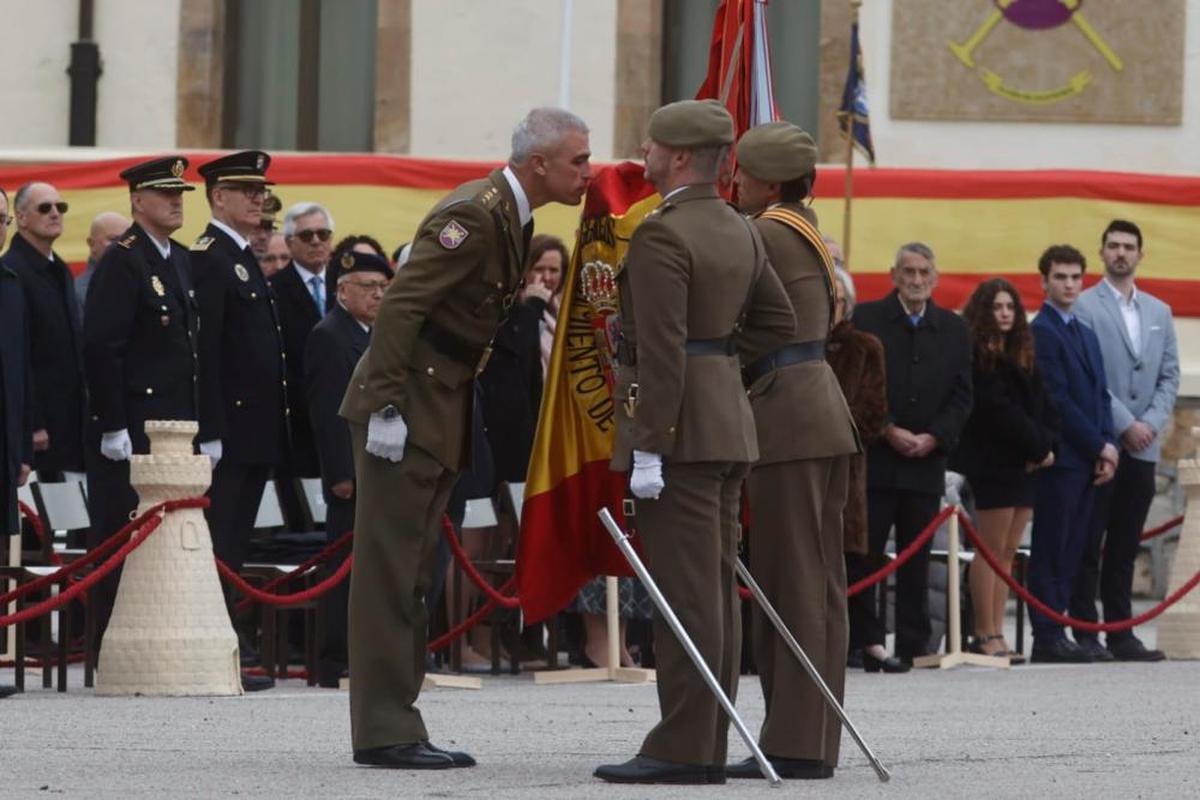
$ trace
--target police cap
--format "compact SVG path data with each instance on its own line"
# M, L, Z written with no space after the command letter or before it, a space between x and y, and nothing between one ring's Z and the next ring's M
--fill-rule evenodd
M203 164L197 170L205 178L206 184L210 187L217 183L227 182L266 185L274 185L264 177L272 159L267 153L257 150L247 150L233 153Z
M186 158L175 156L168 156L137 164L126 169L120 173L119 177L128 183L130 191L136 191L144 189L155 189L165 191L191 191L195 188L185 181L183 177L189 162Z

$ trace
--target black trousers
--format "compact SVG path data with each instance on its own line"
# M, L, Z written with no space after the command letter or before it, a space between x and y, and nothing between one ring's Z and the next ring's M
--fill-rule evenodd
M319 647L320 669L339 673L348 662L347 644L348 610L350 580L346 579L319 599L318 607L322 622L323 635ZM341 537L345 532L353 530L355 519L355 499L328 498L327 503L326 528L328 541L332 543ZM324 580L338 569L351 552L351 547L346 547L319 570L319 579Z
M901 551L917 537L938 513L941 499L938 494L885 488L868 488L867 497L869 553L867 558L857 557L849 559L850 574L847 582L852 583L871 573L870 566L879 564L893 526L895 530L896 551ZM928 593L928 563L931 546L927 544L896 572L896 656L909 658L925 654L928 650L931 633ZM874 603L875 592L867 590L850 599L851 641L856 648L883 643L886 632L885 621L879 619Z
M230 568L240 570L246 559L250 540L253 536L255 520L266 482L271 472L270 465L232 463L222 458L214 471L212 484L207 494L211 503L205 514L212 538L214 554Z
M130 522L131 513L137 509L138 497L130 483L130 462L109 460L99 452L99 433L89 437L90 446L87 456L87 491L90 522L86 540L87 550L92 550L104 543ZM95 638L97 649L102 643L102 639L112 612L122 570L118 567L94 587L91 593L95 623Z
M1093 506L1089 523L1088 537L1072 588L1070 615L1076 618L1094 622L1098 620L1096 607L1097 589L1102 603L1104 622L1112 622L1129 619L1132 615L1131 594L1134 566L1139 546L1139 540L1155 491L1156 463L1138 460L1123 451L1116 475L1112 481L1095 489ZM1133 636L1132 630L1107 635L1109 642ZM1095 633L1075 631L1075 638L1095 637Z

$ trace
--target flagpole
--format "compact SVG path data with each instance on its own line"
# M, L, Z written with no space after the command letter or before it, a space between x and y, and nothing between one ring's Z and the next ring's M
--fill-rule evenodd
M842 246L844 267L849 271L851 263L851 230L853 187L854 120L853 113L847 120L845 151L845 170L844 203ZM863 0L849 0L852 14L852 27L859 22L859 10Z

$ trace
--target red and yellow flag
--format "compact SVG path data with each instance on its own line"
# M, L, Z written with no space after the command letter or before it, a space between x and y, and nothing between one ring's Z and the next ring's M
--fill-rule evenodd
M596 517L599 510L607 506L620 521L627 475L609 470L618 410L614 402L612 365L615 354L615 327L619 306L617 278L634 229L660 199L644 178L641 165L628 162L598 170L589 188L570 265L566 275L553 350L544 387L539 424L530 459L517 560L518 591L524 616L531 622L548 617L567 605L585 582L597 575L629 575L631 570Z

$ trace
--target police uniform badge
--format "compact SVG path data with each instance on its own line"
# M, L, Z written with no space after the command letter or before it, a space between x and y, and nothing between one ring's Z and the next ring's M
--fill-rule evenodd
M256 171L261 172L263 171L265 160L265 156L260 153L256 159Z
M171 167L171 173L173 177L180 178L184 174L185 168L184 163L182 159L177 159Z
M344 269L349 270L353 269L355 262L354 255L350 252L346 252L341 258L341 265Z
M450 250L457 249L463 242L468 237L469 233L461 224L454 220L450 220L443 228L439 234L438 238L439 242L445 249Z
M234 265L235 275L243 282L249 282L250 277L247 269L242 264L238 263Z
M155 275L151 277L151 285L155 293L159 297L165 297L165 288L159 276Z

